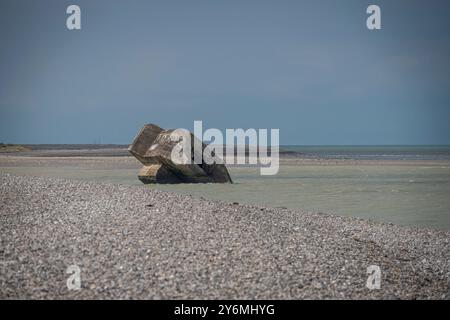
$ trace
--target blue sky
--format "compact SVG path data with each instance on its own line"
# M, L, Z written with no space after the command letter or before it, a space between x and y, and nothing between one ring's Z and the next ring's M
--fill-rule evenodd
M167 128L192 128L194 120L202 120L204 128L280 128L280 144L324 145L345 144L450 144L450 2L402 0L390 1L312 1L211 1L82 1L41 1L1 0L0 8L0 143L129 143L143 123L154 123ZM382 11L382 30L372 32L366 28L366 9L369 4L378 4ZM82 30L72 31L66 29L66 7L78 3L82 12Z

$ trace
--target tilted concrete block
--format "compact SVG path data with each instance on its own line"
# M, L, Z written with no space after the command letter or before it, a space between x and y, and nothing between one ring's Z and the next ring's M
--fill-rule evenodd
M165 130L153 124L146 124L139 132L127 150L140 161L144 165L139 174L139 179L145 183L233 183L225 165L217 163L209 164L204 163L196 164L194 162L195 153L194 142L195 137L190 132L191 143L190 162L182 164L173 161L172 156L172 152L183 136L176 130ZM202 144L201 153L207 145Z

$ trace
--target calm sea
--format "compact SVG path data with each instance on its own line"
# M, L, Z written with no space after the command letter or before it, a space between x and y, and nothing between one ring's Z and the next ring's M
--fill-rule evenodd
M212 199L276 207L298 208L347 216L352 216L405 225L422 226L450 230L450 146L435 146L341 147L283 146L287 157L387 160L409 160L407 166L400 161L395 164L374 161L369 165L324 165L316 164L300 165L282 165L277 176L260 176L258 168L229 168L234 181L232 185L212 184L155 185L147 186L150 188L187 193ZM2 166L0 160L0 172L37 175L137 185L141 184L137 179L137 169L124 166L103 169L87 167L81 159L79 163L72 163L66 166L59 161L57 166L40 166L32 165ZM412 160L440 160L436 163Z
M280 146L281 154L294 157L332 159L344 159L367 160L450 160L450 146Z

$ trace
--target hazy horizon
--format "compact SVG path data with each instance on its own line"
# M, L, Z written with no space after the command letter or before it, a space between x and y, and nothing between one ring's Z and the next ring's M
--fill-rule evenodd
M351 145L337 144L325 144L321 145L311 144L280 144L280 147L389 147L446 147L450 148L450 144L382 144L384 145L376 144L368 144L364 145L358 144ZM20 143L12 143L1 141L0 140L0 144L9 145L7 144L16 145L34 146L32 145L41 146L47 146L45 145L54 146L91 146L129 146L132 141L128 143L72 143L28 143L24 142Z

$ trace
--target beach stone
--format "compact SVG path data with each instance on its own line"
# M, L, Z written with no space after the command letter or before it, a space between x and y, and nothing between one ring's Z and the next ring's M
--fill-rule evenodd
M230 203L138 186L6 174L0 173L0 299L170 299L196 300L201 299L259 299L264 300L287 299L448 299L450 267L450 231L393 225L351 217L316 213L299 209L283 209ZM80 267L81 290L68 290L66 268L74 264ZM381 288L373 291L366 286L368 278L367 267L375 264L381 268Z
M165 130L153 124L146 124L138 133L133 142L127 150L140 161L144 166L138 174L138 179L144 183L233 183L228 171L224 164L218 163L208 164L204 162L200 164L194 163L195 153L194 142L196 139L192 133L171 129ZM187 159L182 163L177 163L172 160L172 153L174 149L183 138L183 134L189 135L191 139L191 153ZM206 146L202 143L202 153Z

